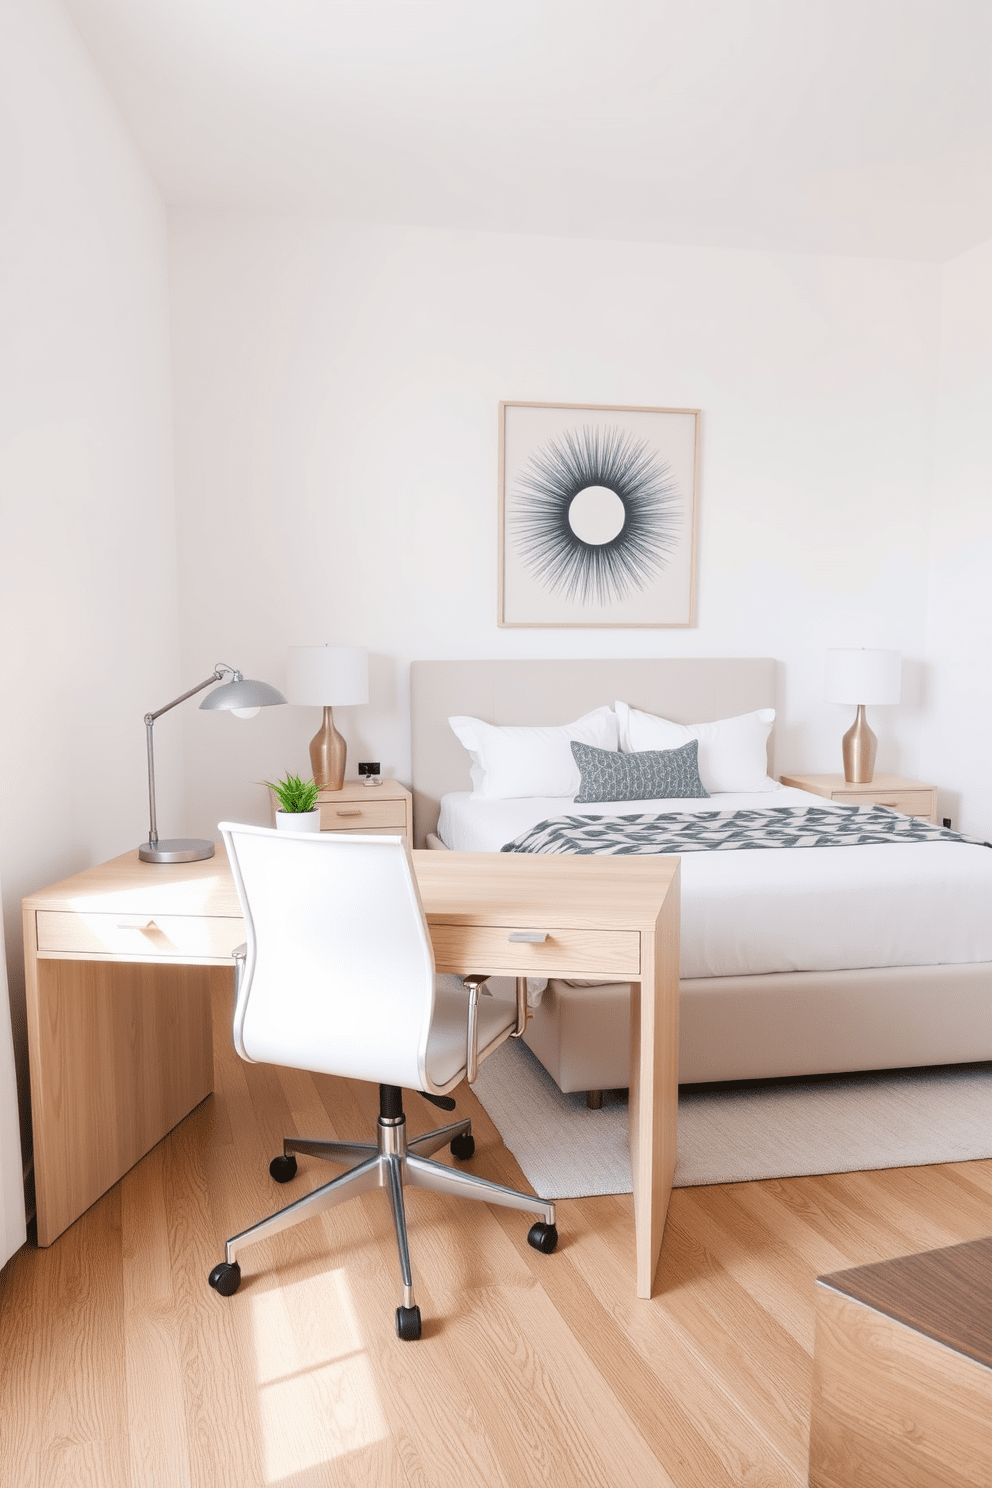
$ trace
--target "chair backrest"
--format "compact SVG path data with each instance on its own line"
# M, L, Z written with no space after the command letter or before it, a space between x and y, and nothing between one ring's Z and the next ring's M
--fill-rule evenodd
M247 929L248 956L235 1012L234 1037L238 1052L247 1059L424 1090L426 1050L434 1006L434 963L432 946L406 844L402 837L327 833L295 833L231 823L220 823Z

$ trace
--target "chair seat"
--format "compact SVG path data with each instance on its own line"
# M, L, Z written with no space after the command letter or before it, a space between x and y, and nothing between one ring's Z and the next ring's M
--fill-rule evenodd
M433 1083L444 1087L462 1073L466 1067L468 991L461 979L455 976L438 974L435 979L435 1010L428 1041L426 1059L428 1072ZM480 1058L489 1046L505 1037L516 1025L516 1004L489 996L484 991L479 1000L479 1029L478 1048Z

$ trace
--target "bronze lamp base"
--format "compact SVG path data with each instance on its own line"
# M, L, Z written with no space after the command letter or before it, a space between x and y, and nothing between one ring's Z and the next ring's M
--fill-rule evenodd
M334 726L332 708L324 705L322 725L310 743L309 750L313 779L320 788L337 791L343 788L346 760L346 741Z
M842 743L845 783L866 784L872 782L878 739L866 721L865 705L859 704L856 719L844 736Z

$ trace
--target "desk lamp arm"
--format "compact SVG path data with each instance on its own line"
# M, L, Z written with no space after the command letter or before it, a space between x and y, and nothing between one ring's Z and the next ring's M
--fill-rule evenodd
M164 714L214 683L223 680L225 675L229 675L233 683L243 681L242 673L224 664L218 663L211 675L206 679L157 710L144 715L146 731L150 825L149 830L149 843L154 847L158 842L154 771L153 726L155 721Z

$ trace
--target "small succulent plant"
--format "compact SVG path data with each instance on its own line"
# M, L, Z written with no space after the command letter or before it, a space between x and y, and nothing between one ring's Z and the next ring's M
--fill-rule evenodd
M303 780L300 776L287 774L279 783L269 781L265 782L275 793L282 811L295 814L309 812L317 808L319 788L314 780Z

